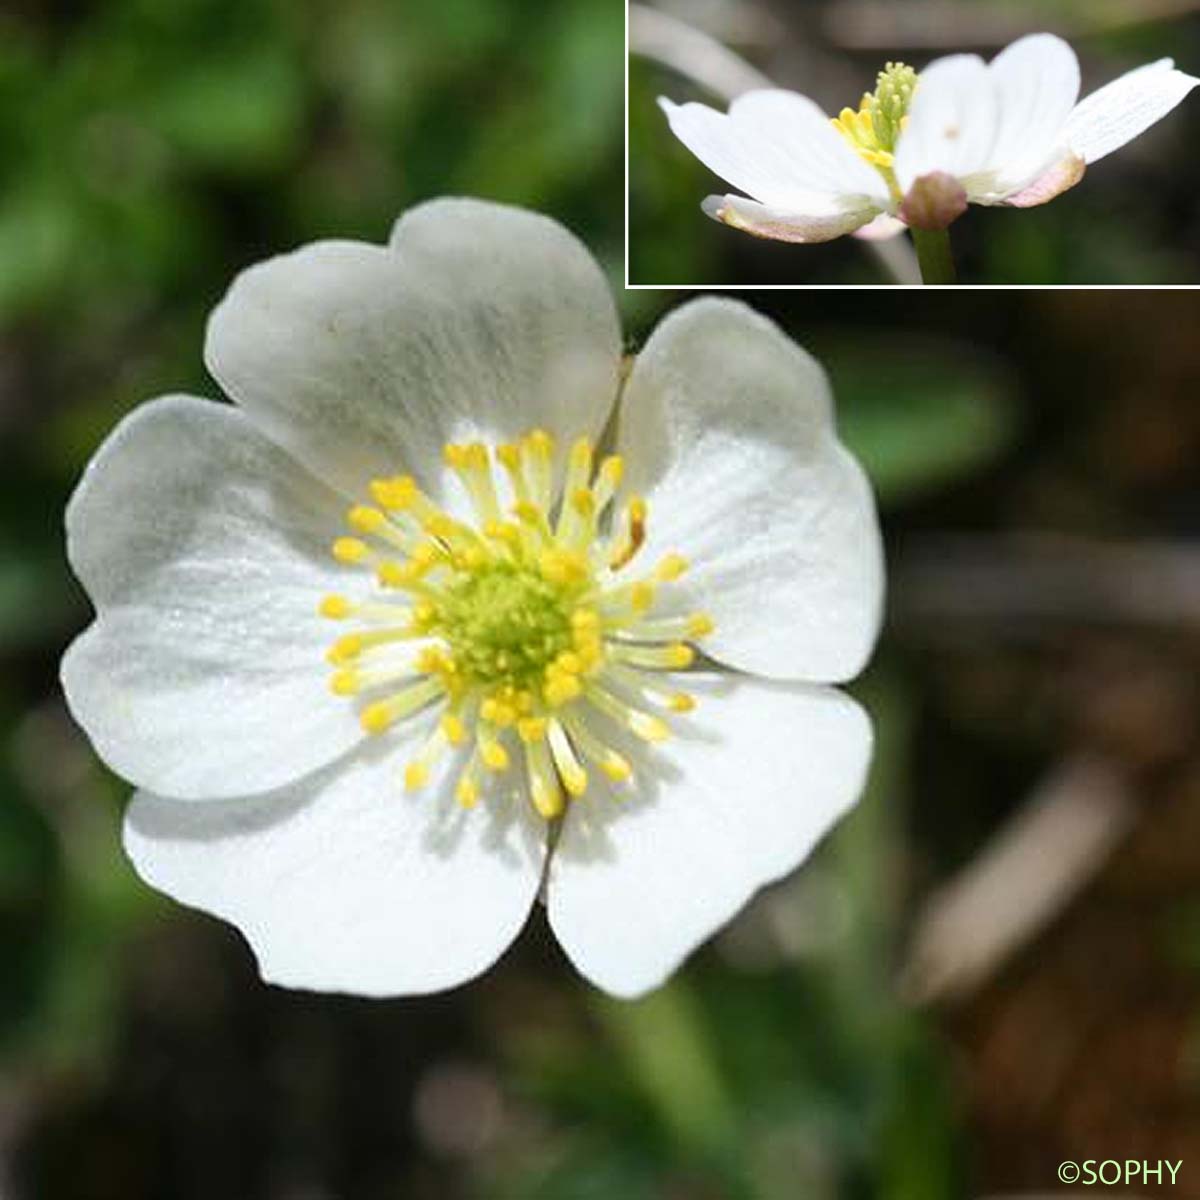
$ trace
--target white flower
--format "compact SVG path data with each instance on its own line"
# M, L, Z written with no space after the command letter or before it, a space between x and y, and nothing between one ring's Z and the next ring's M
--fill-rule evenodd
M92 460L66 514L70 558L98 613L63 661L68 704L105 761L140 788L125 817L125 847L141 875L158 889L237 924L255 949L264 978L290 986L378 995L426 992L458 984L490 966L522 926L540 890L565 953L597 985L626 996L654 987L761 885L793 869L859 793L869 756L870 724L852 700L827 685L858 673L876 637L883 583L878 529L868 483L837 437L824 373L772 324L734 301L702 299L669 315L627 373L613 301L597 264L564 228L531 213L468 200L440 200L406 213L387 246L321 241L246 270L210 318L205 360L236 405L172 395L145 405L123 421ZM594 447L616 415L615 453L595 462Z
M1062 39L1043 33L1020 38L986 64L976 55L954 55L936 60L919 74L901 64L891 64L879 75L877 90L864 96L858 111L845 109L832 122L810 98L784 90L753 90L734 101L726 115L698 103L679 105L660 98L673 132L709 169L754 199L733 195L709 197L703 208L710 216L758 236L793 242L822 242L877 222L870 232L899 232L901 220L921 228L943 228L971 203L1025 207L1042 204L1079 182L1087 167L1134 138L1177 106L1200 80L1174 69L1168 58L1129 72L1077 103L1081 78L1075 53Z

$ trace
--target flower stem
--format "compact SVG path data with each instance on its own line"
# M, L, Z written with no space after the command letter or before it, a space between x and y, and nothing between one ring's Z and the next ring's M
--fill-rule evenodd
M923 281L926 285L937 284L957 284L957 279L948 230L929 231L913 227L911 231Z

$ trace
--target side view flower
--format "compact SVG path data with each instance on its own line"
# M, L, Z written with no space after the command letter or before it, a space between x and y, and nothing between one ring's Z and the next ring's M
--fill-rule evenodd
M972 204L1028 207L1043 204L1080 182L1087 167L1129 142L1176 107L1200 80L1175 69L1169 58L1132 70L1079 102L1080 70L1074 51L1058 37L1043 33L1020 38L987 63L974 54L939 58L919 73L900 63L889 63L856 110L846 108L832 121L809 98L786 90L758 90L740 96L724 114L701 104L659 101L677 138L713 172L748 195L709 196L702 208L713 218L759 237L799 243L824 241L871 226L871 235L945 228Z
M478 201L443 199L404 214L386 247L339 240L316 243L245 270L209 319L205 361L234 404L168 395L126 417L95 455L67 509L68 557L96 606L96 619L65 654L61 676L70 708L105 761L139 788L125 815L124 845L139 873L157 889L235 923L251 944L265 979L289 986L377 995L427 992L459 984L489 967L521 928L540 894L559 943L584 976L617 995L652 989L761 886L793 869L861 792L871 735L863 710L831 685L860 671L877 635L883 583L879 533L869 484L836 435L831 395L821 368L768 321L732 300L702 299L669 314L631 365L624 360L614 304L599 267L570 233L543 216Z

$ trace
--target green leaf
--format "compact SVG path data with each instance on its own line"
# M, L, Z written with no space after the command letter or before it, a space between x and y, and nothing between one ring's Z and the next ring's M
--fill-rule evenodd
M823 347L819 356L830 370L837 399L838 420L843 440L861 460L877 490L882 504L889 505L910 500L962 479L993 461L1010 444L1016 425L1011 383L998 363L969 347L957 344L870 335L840 347Z

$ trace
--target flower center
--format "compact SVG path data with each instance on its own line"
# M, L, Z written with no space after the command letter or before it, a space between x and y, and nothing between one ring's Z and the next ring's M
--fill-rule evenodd
M889 62L877 77L877 86L875 92L864 94L857 112L847 107L831 123L864 160L879 169L892 188L895 183L893 170L896 144L907 123L907 115L918 80L917 72L904 64Z
M360 700L363 729L376 735L435 705L439 720L403 773L409 791L425 786L443 755L459 756L456 797L467 808L477 803L489 775L504 773L522 758L533 805L547 819L561 815L567 798L585 794L591 765L620 783L633 774L621 740L660 741L671 733L663 713L686 713L695 706L691 695L659 682L663 673L686 669L694 659L692 644L714 628L706 613L681 613L662 596L688 567L680 555L668 554L647 574L627 577L646 537L647 505L637 496L613 512L622 473L621 458L612 455L595 467L592 444L582 438L570 448L560 501L554 502L554 449L549 435L537 430L519 441L489 449L480 443L446 445L443 456L472 502L476 521L462 522L431 501L409 476L375 480L368 486L374 505L358 504L347 515L354 535L337 539L332 552L341 563L370 569L372 582L361 597L325 596L319 611L331 620L355 622L353 631L336 640L328 654L333 693ZM501 501L500 474L506 477L507 498Z
M548 666L572 645L570 615L580 586L565 587L544 578L538 570L516 562L499 561L460 573L434 601L435 613L428 622L429 633L443 638L465 681L478 686L523 689L535 687Z

